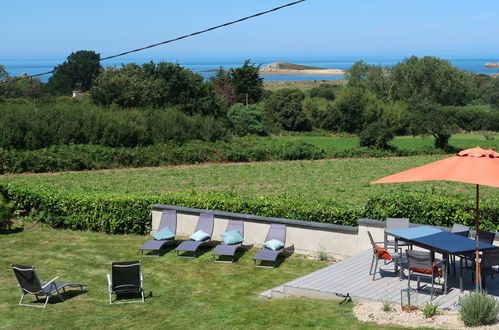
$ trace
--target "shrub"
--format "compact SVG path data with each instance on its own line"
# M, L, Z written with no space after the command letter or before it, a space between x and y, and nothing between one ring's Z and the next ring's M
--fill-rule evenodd
M369 125L360 133L359 138L360 138L359 142L360 146L373 148L378 149L388 149L389 147L388 143L394 138L394 132L386 123L381 121L377 121Z
M436 303L435 304L429 301L423 305L423 306L421 310L423 315L425 318L429 318L441 313L442 312L438 310L439 305L440 304Z
M267 100L265 104L265 109L271 118L280 125L283 129L293 131L307 131L311 130L311 125L304 111L303 112L302 102L304 98L304 94L298 89L289 89L281 89L272 94Z
M115 148L92 145L53 146L45 149L22 151L0 149L0 173L49 172L127 167L135 167L186 164L194 164L206 162L219 162L228 161L239 162L244 161L318 159L326 157L324 152L315 146L301 141L293 142L277 141L273 139L256 139L249 137L236 139L232 141L207 142L198 140L193 140L180 145L171 143L167 144L157 144L145 147L123 148Z
M239 136L245 136L243 135L253 134L257 135L264 136L268 135L268 128L266 124L263 109L257 105L251 105L245 106L239 103L232 106L228 113L228 117L232 125L233 133Z
M312 98L306 98L303 102L303 109L313 127L325 129L331 129L335 126L329 123L335 119L330 117L332 112L330 111L332 102L322 98L314 97Z
M469 295L459 300L460 308L459 312L462 319L466 326L475 326L491 324L497 320L497 316L499 312L499 304L494 297L486 295L486 292L474 292Z
M91 90L91 97L96 104L108 106L113 104L123 107L153 107L157 108L170 107L177 107L183 112L190 115L199 114L220 118L226 115L226 110L222 104L221 100L215 93L210 83L204 81L202 76L184 68L179 65L166 62L155 63L151 62L140 66L133 63L124 65L120 68L109 67L97 77Z
M56 103L44 104L35 108L28 104L0 104L0 148L11 149L39 149L57 145L82 144L93 144L114 147L132 147L157 143L174 142L181 143L189 140L198 139L208 141L213 141L225 138L227 134L227 123L223 120L208 116L197 115L191 116L173 108L167 109L127 109L105 108L87 104L83 102L75 102L59 99Z
M5 198L1 192L0 193L0 230L5 229L9 229L12 223L12 219L14 218L14 203L13 201L9 201Z
M455 223L459 223L470 226L474 226L474 203L470 202L469 203L445 196L425 193L398 192L394 193L376 195L369 198L365 207L364 214L367 218L378 219L385 219L389 217L407 217L414 223L450 227ZM480 208L481 229L496 232L499 228L499 203L495 200L481 203Z
M309 92L310 97L317 97L326 99L332 102L335 98L335 91L337 88L336 86L328 84L322 84L317 87L311 88Z

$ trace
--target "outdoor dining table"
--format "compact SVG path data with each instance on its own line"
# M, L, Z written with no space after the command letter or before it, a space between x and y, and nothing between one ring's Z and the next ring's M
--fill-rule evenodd
M392 230L386 230L384 234L393 236L395 240L395 248L397 249L399 240L403 241L415 246L431 251L434 260L434 253L438 253L442 254L444 261L444 267L443 271L444 277L444 291L446 295L448 292L448 280L449 256L462 254L468 252L475 252L476 246L476 242L474 240L432 227L426 226L420 226L411 228ZM483 250L496 248L497 246L479 241L479 250ZM461 291L462 289L462 278L461 280Z

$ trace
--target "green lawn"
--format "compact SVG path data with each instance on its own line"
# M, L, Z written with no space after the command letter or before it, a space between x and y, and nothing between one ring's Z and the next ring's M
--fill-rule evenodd
M414 157L384 158L339 159L308 161L291 161L227 164L216 164L119 170L90 171L48 174L14 175L0 177L0 183L23 182L53 187L59 190L89 194L98 192L160 194L171 192L192 190L213 191L230 190L242 196L266 195L276 197L285 196L299 200L316 200L326 203L350 203L363 205L369 196L378 193L401 191L425 191L429 190L467 200L473 201L474 185L451 182L431 182L371 185L369 182L387 175L440 159L447 156L412 156ZM499 198L499 189L481 187L481 201Z
M152 292L152 297L147 299L145 304L108 305L106 274L112 261L129 261L139 259L138 247L148 238L135 235L125 236L51 229L28 224L24 231L13 234L0 234L0 248L2 255L0 262L0 328L10 329L31 328L158 328L188 329L192 328L209 329L259 329L263 328L282 329L320 328L337 329L384 329L388 327L358 322L352 314L352 305L342 306L335 301L294 298L269 300L258 297L258 293L326 266L324 262L310 260L300 255L293 255L276 269L253 269L251 260L254 250L248 251L236 264L213 264L209 252L196 259L177 259L172 250L159 258L142 258L145 294ZM64 281L82 282L88 284L87 292L59 303L56 299L44 309L17 306L20 292L10 267L11 263L34 265L42 281L47 281L57 275Z

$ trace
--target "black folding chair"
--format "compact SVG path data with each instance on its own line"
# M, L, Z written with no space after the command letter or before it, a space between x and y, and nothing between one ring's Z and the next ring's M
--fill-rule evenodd
M12 264L11 266L17 279L22 292L21 298L18 304L22 306L41 307L45 308L52 294L56 293L60 300L65 301L59 290L61 290L65 293L65 286L77 287L79 286L81 291L83 291L83 287L87 284L75 283L55 282L59 277L58 275L48 282L40 282L35 270L34 266L28 266ZM33 294L37 299L37 301L40 300L39 296L46 296L45 303L43 306L23 303L23 300L26 294Z
M140 261L132 261L130 262L113 262L111 265L111 275L107 273L108 284L109 302L110 304L131 303L144 303L143 279L140 266L141 266ZM133 293L137 293L141 295L141 300L121 302L117 302L118 295L126 294L130 294ZM117 295L116 299L113 303L112 296L113 293Z

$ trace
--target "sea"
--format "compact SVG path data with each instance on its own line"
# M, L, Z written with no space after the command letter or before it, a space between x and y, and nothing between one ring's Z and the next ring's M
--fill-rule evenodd
M316 67L347 70L357 61L362 60L371 65L379 65L385 67L390 67L402 61L405 57L361 56L327 57L317 57L306 56L302 57L259 57L250 59L251 63L264 66L274 62L285 62ZM156 62L165 61L177 63L181 66L201 75L206 79L215 74L209 70L215 70L221 67L228 69L241 67L245 58L223 58L211 57L167 59L163 58L131 58L127 57L108 60L101 63L104 67L111 66L119 67L123 64L132 63L143 64L151 61ZM51 71L57 65L63 62L65 58L46 58L42 59L24 58L0 58L0 64L4 65L10 76L16 76L25 73L29 75ZM461 57L441 57L460 69L482 74L499 74L499 68L485 68L484 64L488 62L499 62L499 58ZM343 75L330 76L322 75L278 75L262 74L264 81L291 81L314 80L335 80L346 79ZM50 75L40 76L41 81L47 81Z

